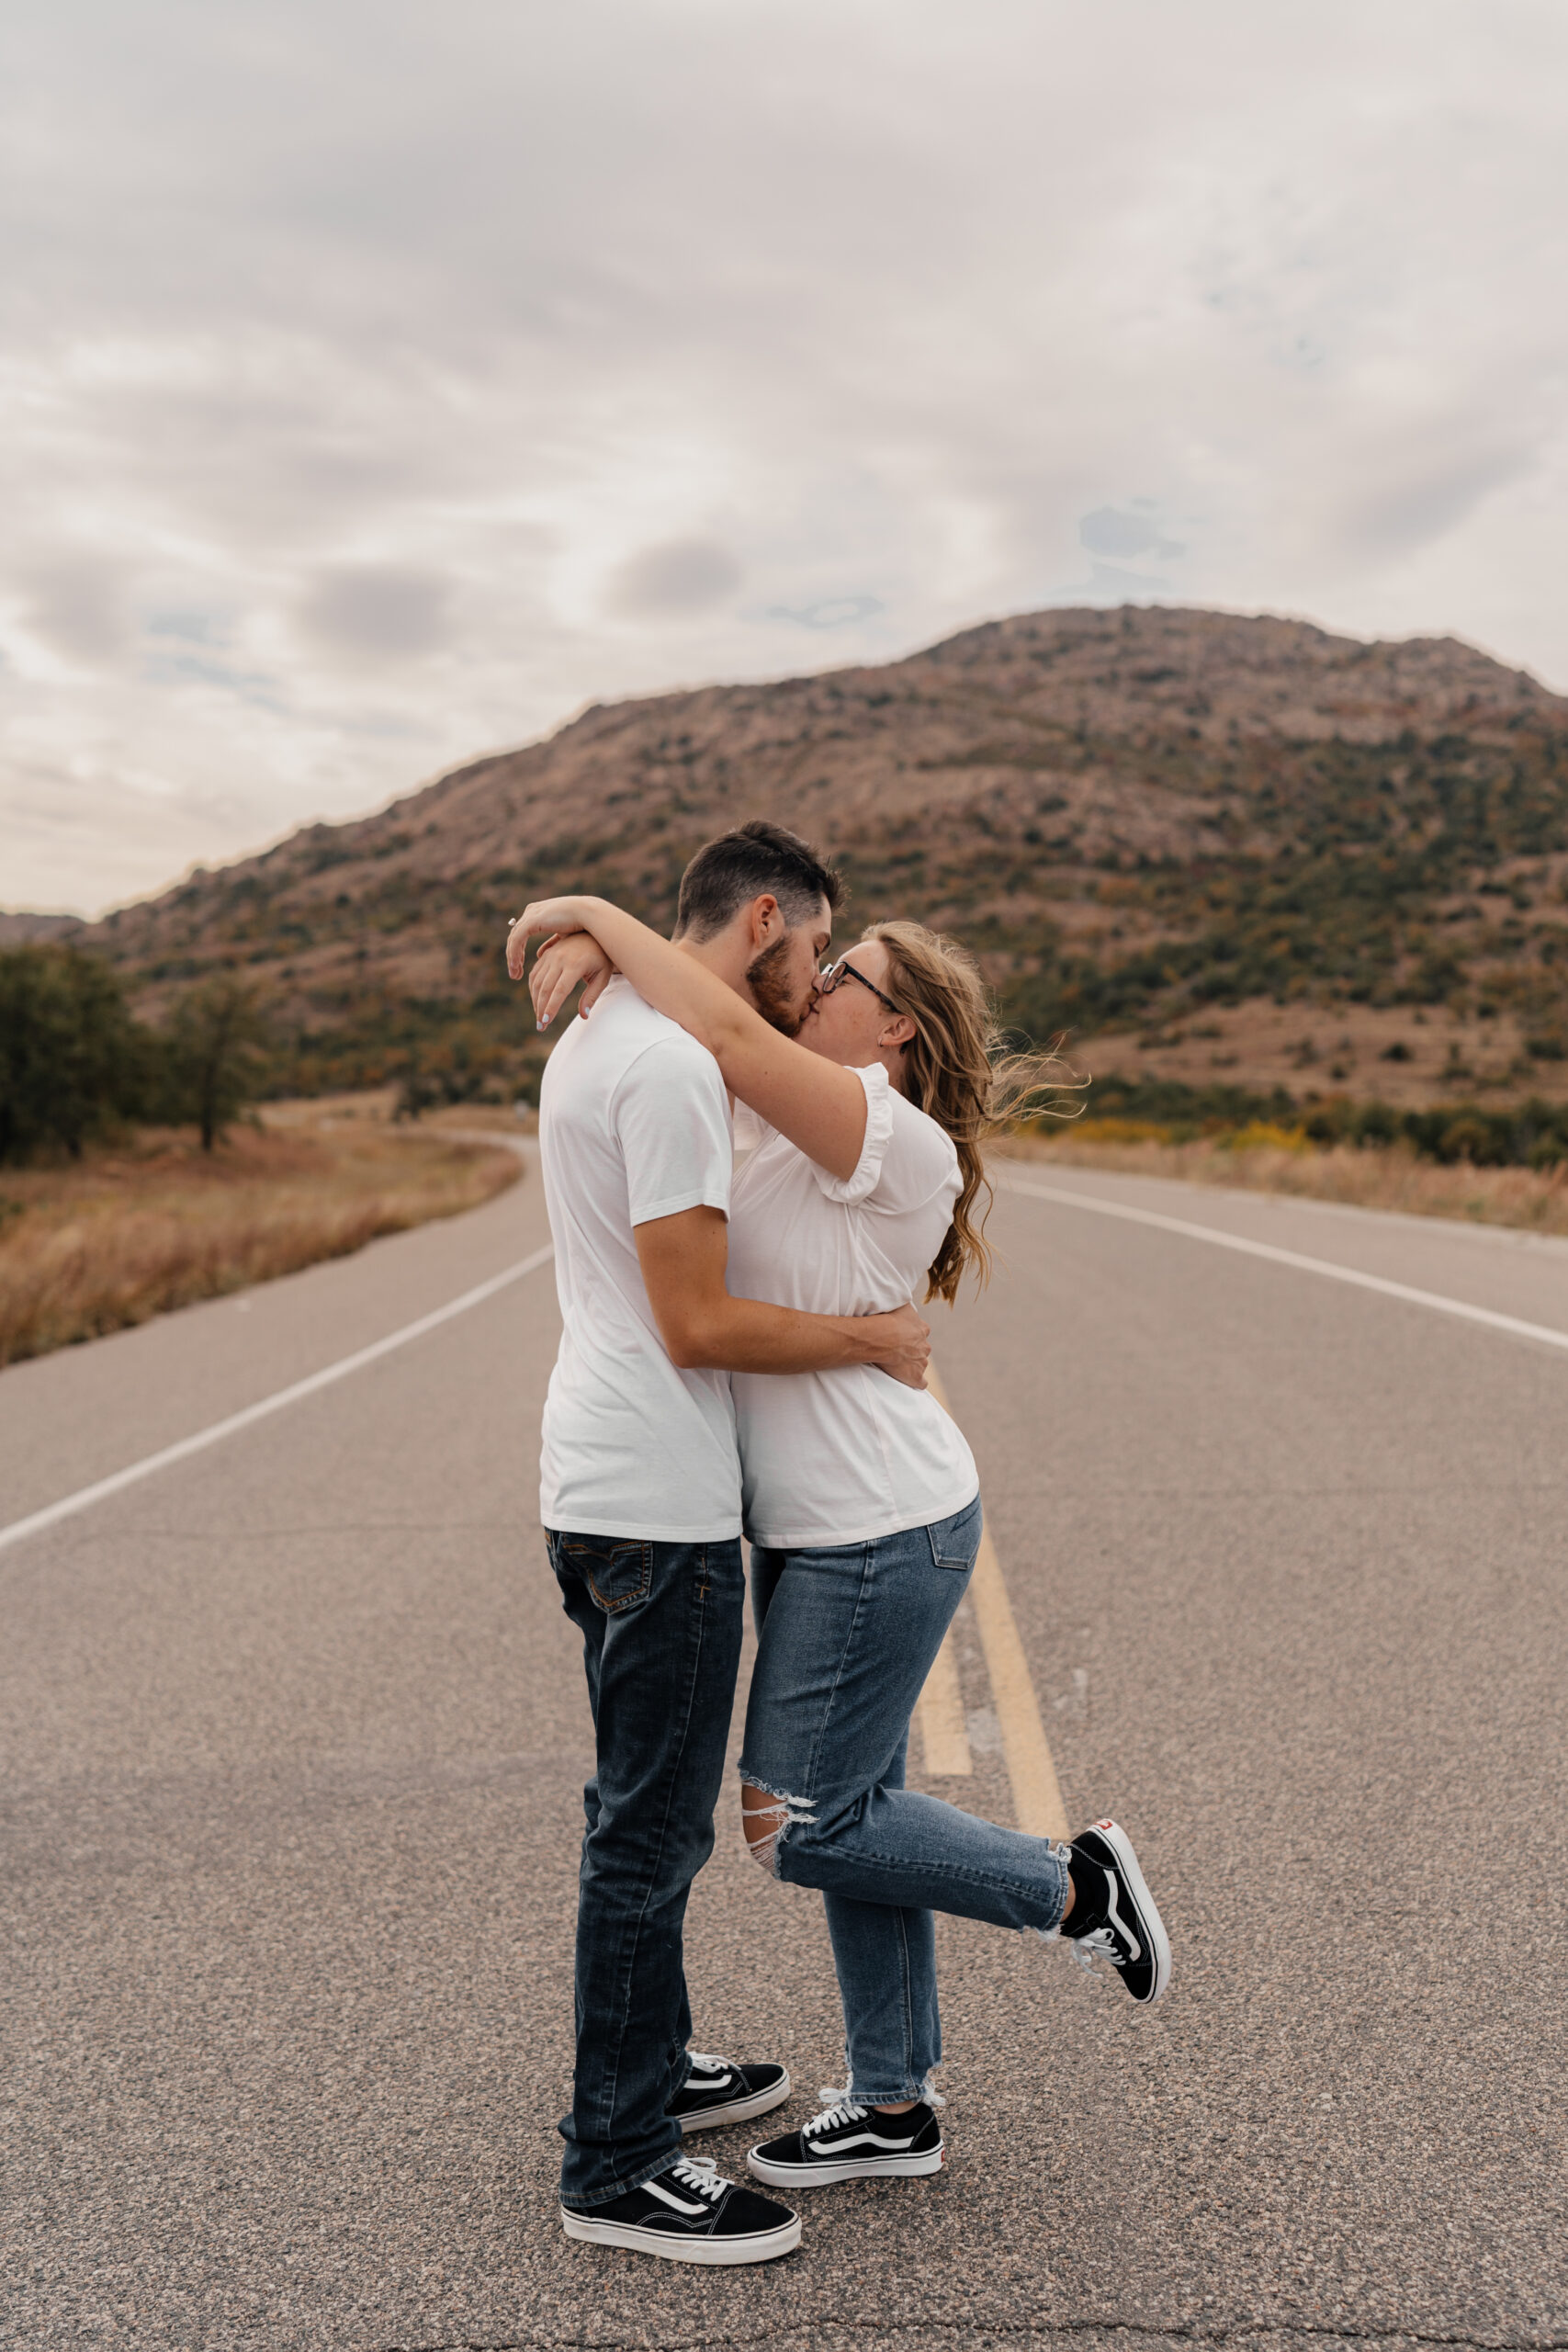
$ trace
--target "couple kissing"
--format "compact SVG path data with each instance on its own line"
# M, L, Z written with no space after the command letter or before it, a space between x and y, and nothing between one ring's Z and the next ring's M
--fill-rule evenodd
M529 906L507 941L513 979L540 936L529 986L542 1029L582 992L544 1072L538 1132L563 1327L542 1430L541 1518L565 1610L581 1634L597 1763L587 1787L576 1945L576 2061L559 2191L569 2237L649 2256L713 2264L760 2263L799 2245L795 2194L856 2179L929 2177L943 2161L934 1913L948 1912L1068 1943L1147 2004L1168 1980L1168 1940L1125 1830L1104 1819L1066 1845L988 1823L904 1784L910 1716L974 1567L984 1521L971 1450L925 1385L930 1332L913 1300L953 1302L964 1279L988 1272L982 1212L987 1140L1053 1083L1050 1057L1001 1057L980 972L964 949L909 921L878 922L829 961L840 879L793 832L757 821L707 842L685 870L671 941L602 899L567 895ZM792 2095L786 2067L694 2052L682 1944L689 1887L712 1850L739 1660L747 1586L758 1637L739 1765L744 1837L761 1870L822 1895L845 2021L846 2084L822 2113L750 2151L746 2184L682 2153L689 2134L766 2114Z

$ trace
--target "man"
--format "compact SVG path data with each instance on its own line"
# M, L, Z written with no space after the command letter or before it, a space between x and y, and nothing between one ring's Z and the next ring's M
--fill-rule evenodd
M552 1055L542 1087L539 1139L564 1329L544 1417L540 1511L566 1610L581 1630L596 1737L596 1774L587 1786L576 1954L577 2055L561 2179L562 2224L570 2237L678 2259L725 2264L768 2260L799 2243L799 2219L785 2208L680 2156L683 2132L761 2114L789 2096L789 2075L777 2064L740 2066L693 2055L681 1937L690 1884L711 1851L741 1642L740 1476L728 1372L801 1373L869 1363L919 1385L929 1354L929 1328L911 1307L864 1318L808 1314L729 1295L725 1283L732 1141L728 1098L713 1057L616 978L603 990L591 1023L572 1022ZM682 876L674 939L789 1035L800 1025L841 893L839 880L795 834L756 822L706 844ZM507 950L513 978L522 977L525 943Z

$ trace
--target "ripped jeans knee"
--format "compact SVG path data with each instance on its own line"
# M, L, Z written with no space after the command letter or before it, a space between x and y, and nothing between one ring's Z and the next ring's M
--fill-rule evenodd
M747 1843L754 1860L775 1879L781 1875L779 1848L784 1830L793 1824L814 1824L816 1817L807 1800L785 1792L768 1789L743 1778L742 1788L742 1823Z

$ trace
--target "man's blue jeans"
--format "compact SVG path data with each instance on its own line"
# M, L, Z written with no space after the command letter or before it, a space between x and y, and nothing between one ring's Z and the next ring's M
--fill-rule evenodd
M1059 1925L1069 1885L1066 1857L1054 1842L995 1826L904 1785L908 1725L914 1706L972 1573L984 1523L978 1499L953 1518L849 1547L751 1552L752 1600L759 1635L740 1769L744 1779L773 1799L772 1867L782 1881L823 1891L845 2018L850 2093L867 2105L919 2098L941 2054L932 1912L939 1910L1012 1928L1051 1931Z
M665 2109L686 2077L691 2021L682 1963L682 1928L690 1885L711 1852L741 1645L744 1584L739 1542L691 1545L549 1532L548 1549L567 1613L580 1628L596 1738L596 1772L586 1787L576 1951L576 2055L572 2112L563 2122L562 2202L581 2209L603 2203L664 2170L682 2145L681 2128Z

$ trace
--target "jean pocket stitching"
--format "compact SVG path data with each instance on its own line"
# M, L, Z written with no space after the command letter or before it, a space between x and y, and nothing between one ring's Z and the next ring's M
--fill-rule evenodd
M928 1524L927 1532L934 1565L942 1568L967 1571L972 1568L977 1556L979 1539L977 1535L972 1549L962 1553L945 1553L939 1550L935 1527ZM948 1521L937 1522L937 1526L952 1526L954 1520L961 1524L969 1520L978 1506L972 1503Z
M641 1575L631 1589L609 1595L602 1591L590 1563L606 1558L605 1550L588 1544L566 1547L570 1558L585 1581L596 1605L607 1614L619 1614L647 1597L651 1588L651 1544L646 1542L614 1545L607 1554L612 1563L633 1550L640 1555Z

